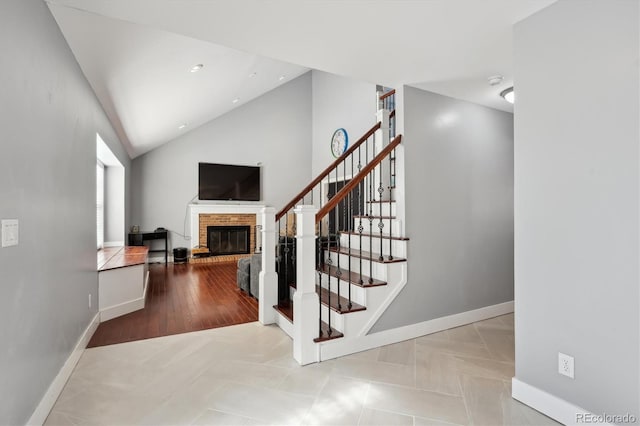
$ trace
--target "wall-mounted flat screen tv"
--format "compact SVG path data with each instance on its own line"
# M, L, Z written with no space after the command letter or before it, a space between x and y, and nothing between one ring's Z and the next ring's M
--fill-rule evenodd
M260 167L256 166L246 166L222 164L206 163L199 162L199 183L198 198L201 200L227 200L250 201L260 201L261 197L261 183L260 179L261 175Z

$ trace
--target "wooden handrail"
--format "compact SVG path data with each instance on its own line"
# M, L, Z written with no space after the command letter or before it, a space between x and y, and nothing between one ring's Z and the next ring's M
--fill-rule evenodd
M281 219L284 215L302 199L319 183L344 160L381 127L381 123L378 122L368 131L329 166L313 180L299 193L277 213L275 219L277 221Z
M320 209L316 215L316 223L319 223L322 219L326 215L337 206L339 202L343 200L359 183L363 181L366 176L388 155L389 155L394 148L401 143L402 135L397 135L390 144L386 147L352 179L339 191Z
M395 94L395 89L394 89L390 91L385 93L379 97L380 100L384 100L386 98Z
M396 111L395 109L391 111L389 115L389 118L393 118L395 115Z

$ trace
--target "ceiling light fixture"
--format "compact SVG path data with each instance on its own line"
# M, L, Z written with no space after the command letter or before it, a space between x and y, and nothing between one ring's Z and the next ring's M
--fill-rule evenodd
M234 104L238 103L240 99L238 98L236 98L232 100L233 105Z
M509 87L501 92L500 95L502 97L508 102L512 104L514 104L515 95L514 93L514 89L513 87Z
M197 64L192 67L191 66L190 72L193 73L197 72L203 68L205 66L202 64Z
M279 78L279 81L283 81L286 77L285 75L281 75Z
M178 128L179 130L184 129L187 125L187 123L185 123L181 124Z
M487 78L490 85L491 86L495 86L499 84L503 81L504 77L501 75L495 75Z

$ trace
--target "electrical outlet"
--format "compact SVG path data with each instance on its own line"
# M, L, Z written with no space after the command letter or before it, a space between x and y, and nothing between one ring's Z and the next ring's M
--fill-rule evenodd
M17 246L19 242L19 221L16 219L4 219L1 221L2 247L6 247Z
M574 380L574 359L572 356L560 353L558 355L558 370L559 374L564 375Z
M88 304L89 310L92 306L92 294L89 294L88 297Z

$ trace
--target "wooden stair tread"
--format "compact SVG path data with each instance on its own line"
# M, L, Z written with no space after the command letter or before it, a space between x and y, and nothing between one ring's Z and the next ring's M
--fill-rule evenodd
M371 234L364 232L362 234L363 237L370 237L388 239L386 240L391 239L401 241L407 241L411 240L407 237L394 236L390 236L387 234L382 234L382 238L379 234L373 233L375 234ZM340 231L341 234L352 235L358 236L361 234L355 231Z
M352 301L351 303L351 307L349 307L349 300L341 295L338 298L338 294L325 288L321 288L318 286L316 286L316 291L320 290L320 299L322 304L329 307L334 311L343 314L361 311L366 310L366 307L358 304Z
M292 323L293 323L293 303L291 302L282 302L277 305L275 305L272 307L286 318Z
M355 215L352 217L357 218L367 219L373 218L374 220L377 219L396 219L396 216L389 216L371 215Z
M344 334L333 328L330 337L328 333L329 329L329 326L326 322L322 321L321 322L322 337L317 337L313 339L315 343L339 338L344 337ZM293 302L284 302L273 306L275 309L292 323L293 323Z
M377 279L373 279L367 276L362 275L362 279L363 283L360 283L360 273L353 271L342 270L341 280L347 281L357 286L362 287L371 287L378 286L387 285L387 283L383 281ZM321 268L321 272L337 278L338 277L337 273L338 269L336 266L331 266L326 264Z
M357 257L379 263L391 263L406 262L405 258L394 257L390 260L388 255L384 255L380 260L380 255L376 253L371 253L367 251L356 249L350 249L342 247L339 249L336 247L330 247L329 251L333 252L347 255Z
M330 340L344 337L343 333L335 329L332 329L332 332L330 336L328 334L329 328L328 324L323 321L321 321L321 323L322 337L317 337L312 340L317 343L322 342Z

